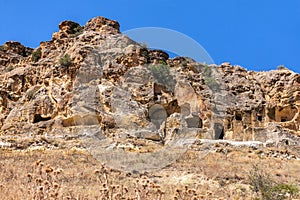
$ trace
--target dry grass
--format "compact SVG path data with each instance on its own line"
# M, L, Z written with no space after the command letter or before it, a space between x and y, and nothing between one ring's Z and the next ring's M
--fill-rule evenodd
M6 151L2 150L0 156L0 199L159 199L168 199L174 194L165 194L161 186L155 183L145 175L125 173L108 168L96 161L87 153L83 151L72 150L68 151L64 150L48 150L43 152L39 151ZM178 195L184 199L189 196L197 197L197 193L189 189L189 193L183 192Z
M74 149L75 150L47 150L43 151L39 150L33 151L0 150L0 199L119 199L149 200L158 199L182 199L252 199L256 197L255 193L251 191L247 177L253 165L257 164L270 173L275 180L282 183L300 183L300 160L288 160L269 158L261 158L256 152L245 149L214 152L210 153L206 157L199 159L199 152L195 151L189 151L180 159L175 163L159 171L143 174L126 173L110 169L93 158L88 152Z

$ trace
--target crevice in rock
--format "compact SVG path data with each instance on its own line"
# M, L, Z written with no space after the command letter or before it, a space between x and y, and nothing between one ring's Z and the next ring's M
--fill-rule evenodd
M43 121L47 121L51 119L51 117L42 117L41 114L35 114L34 117L33 123L37 123Z

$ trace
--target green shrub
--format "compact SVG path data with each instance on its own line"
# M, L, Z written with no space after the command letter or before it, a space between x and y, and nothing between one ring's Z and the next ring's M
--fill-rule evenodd
M68 67L72 64L72 60L69 54L66 54L59 59L59 64L64 67Z
M276 67L278 68L276 69L280 70L284 70L287 69L284 65L280 65Z
M148 51L146 49L142 49L141 52L141 56L146 57L148 56Z
M189 63L188 60L184 59L181 63L181 64L183 67L187 67L188 63Z
M36 62L41 58L42 52L41 53L41 48L36 49L38 50L33 51L32 55L32 59L35 63Z
M273 181L271 179L269 174L265 174L262 170L261 171L257 165L255 165L252 170L249 175L249 180L251 187L252 190L258 194L260 194L263 200L271 200L273 195L272 194Z
M169 87L169 89L171 89L173 88L175 83L174 82L173 76L170 74L170 70L168 66L160 63L161 64L154 65L150 65L149 67L150 71L151 71L156 83L158 83L167 87Z
M216 90L220 89L218 83L214 77L212 77L212 68L205 64L204 63L202 70L202 74L206 85L212 90Z
M212 73L212 71L211 67L207 66L209 65L204 64L203 66L203 70L202 73L204 77L210 77Z
M271 178L269 174L264 172L256 165L255 165L249 174L249 180L251 188L253 191L260 195L262 200L281 200L285 199L289 197L293 197L299 194L299 192L298 187L294 185L277 183L273 180Z
M167 63L165 61L161 60L159 60L159 63L163 65L167 65Z
M219 89L219 85L215 79L211 77L205 77L204 80L206 85L208 85L208 87L212 90L218 90Z
M73 28L74 37L75 36L77 36L82 34L83 32L83 28L79 25Z
M287 193L288 195L293 197L297 195L298 193L299 195L299 190L297 186L298 185L288 184L277 184L271 189L277 194L279 195L277 196L284 196L282 197L286 196Z

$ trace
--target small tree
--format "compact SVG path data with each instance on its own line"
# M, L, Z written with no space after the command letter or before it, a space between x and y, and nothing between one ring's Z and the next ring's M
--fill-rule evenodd
M161 64L154 65L150 65L149 67L150 71L151 71L156 83L163 85L172 90L175 84L174 78L173 77L170 73L170 70L168 66L164 64L160 63Z
M205 83L211 90L216 90L220 89L219 86L218 82L216 80L212 75L212 68L205 64L203 66L202 73Z
M32 55L32 59L35 63L36 62L41 58L42 52L41 53L41 48L36 49L38 50L33 51Z
M83 28L79 25L73 28L74 37L75 36L77 36L82 34L83 32Z
M68 67L72 64L72 60L69 54L66 54L59 59L59 64L64 67Z

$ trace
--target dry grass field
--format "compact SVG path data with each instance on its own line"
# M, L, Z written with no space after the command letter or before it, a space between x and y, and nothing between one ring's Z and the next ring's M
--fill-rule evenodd
M147 199L151 200L158 199L232 199L268 199L268 196L263 196L260 191L255 192L251 178L258 178L251 174L256 165L261 171L263 176L268 176L274 182L286 185L281 188L276 197L270 197L270 199L300 199L298 190L300 181L300 160L273 156L274 152L278 154L283 153L284 150L268 148L261 150L254 150L250 148L243 148L216 146L213 151L201 158L199 151L189 150L179 159L174 163L160 170L143 174L123 172L109 168L96 159L87 151L78 149L44 150L0 150L0 199L107 199L131 199L140 200ZM287 190L285 186L290 186Z

